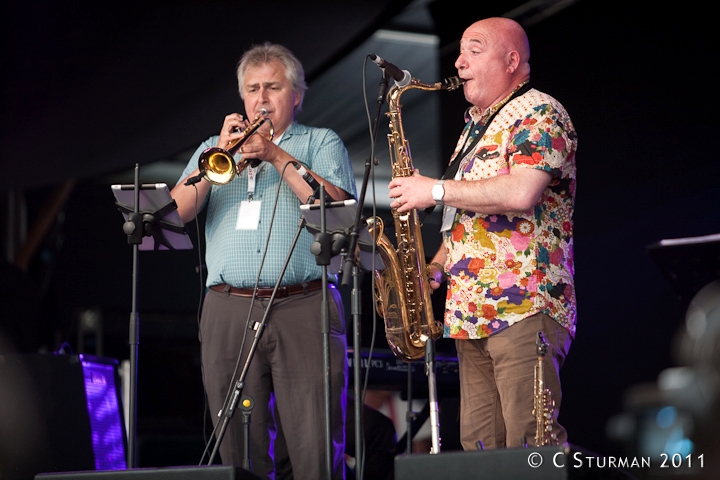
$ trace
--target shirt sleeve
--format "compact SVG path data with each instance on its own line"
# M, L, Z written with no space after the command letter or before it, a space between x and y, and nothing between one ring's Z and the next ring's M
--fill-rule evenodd
M345 191L356 199L356 184L352 167L346 147L338 135L333 130L321 128L313 131L307 156L303 159L297 158L301 162L306 163L309 168L333 185Z
M565 115L563 111L548 104L534 108L530 114L520 121L509 147L508 156L511 167L535 168L546 171L556 177L562 177L564 160L569 156L572 143L567 136L571 133L564 127L567 123L564 119Z

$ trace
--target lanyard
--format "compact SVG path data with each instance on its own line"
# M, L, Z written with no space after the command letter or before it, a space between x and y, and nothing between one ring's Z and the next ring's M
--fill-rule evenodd
M521 88L514 92L502 106L496 110L484 125L477 129L475 124L472 125L470 130L470 142L461 153L457 155L442 177L442 179L454 179L461 162L474 148L481 138L495 117L502 109L506 105L515 98L527 92L530 88L529 83L525 83Z
M454 179L462 161L475 147L497 114L513 99L526 93L531 88L528 82L512 94L505 103L493 113L486 123L477 130L474 123L468 131L470 132L468 138L469 142L465 147L463 151L455 157L441 178L444 179ZM424 210L425 215L429 214L434 210L435 206L431 206Z
M252 201L254 193L256 186L256 178L260 171L264 166L266 162L260 162L257 167L252 167L251 165L247 167L248 175L248 189L247 193L248 197L248 200ZM273 139L273 143L278 144L282 138L283 134L281 134Z
M264 166L264 162L262 162L256 167L248 166L247 171L248 169L248 189L247 193L248 197L248 200L252 201L256 185L256 179L259 172Z

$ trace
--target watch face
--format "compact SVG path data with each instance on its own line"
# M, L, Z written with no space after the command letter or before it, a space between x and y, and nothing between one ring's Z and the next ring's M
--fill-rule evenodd
M435 185L434 185L431 191L433 199L437 202L443 201L442 200L444 196L444 188L442 184L437 184Z

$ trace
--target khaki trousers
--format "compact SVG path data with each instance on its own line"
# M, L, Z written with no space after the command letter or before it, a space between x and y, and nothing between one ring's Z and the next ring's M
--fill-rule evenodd
M530 446L535 446L536 420L532 413L534 405L534 372L538 359L536 346L537 332L542 331L546 342L549 344L543 365L545 387L551 390L555 405L553 420L553 430L557 435L559 445L567 443L567 431L557 422L562 396L559 372L569 350L572 339L567 330L545 314L536 314L521 321L504 330L484 339L456 341L460 372L461 397L460 406L460 430L461 442L464 450L476 450L478 440L487 448L521 447L524 441Z

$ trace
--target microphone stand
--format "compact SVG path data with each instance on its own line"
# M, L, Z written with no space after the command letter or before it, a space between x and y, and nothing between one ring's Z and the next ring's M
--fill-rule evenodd
M388 88L388 79L384 70L379 86L377 101L377 110L372 131L371 154L366 160L365 167L356 216L354 224L350 230L348 251L343 268L342 285L349 286L352 275L351 312L353 320L353 358L355 425L355 439L356 479L362 480L364 467L364 442L362 433L363 417L361 382L361 332L360 328L361 312L361 297L359 283L359 272L356 253L358 246L358 239L359 233L362 229L361 222L367 188L374 161L375 140L382 108Z
M330 331L329 318L329 306L327 293L328 267L331 261L332 251L332 237L327 233L326 218L325 192L324 185L320 184L319 188L320 212L320 232L315 234L315 241L311 247L311 252L316 256L316 263L322 267L322 295L321 330L323 337L323 360L324 376L325 424L326 478L331 479L333 471L332 438L331 420L330 380L331 376L329 335Z

